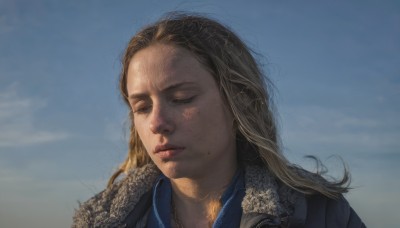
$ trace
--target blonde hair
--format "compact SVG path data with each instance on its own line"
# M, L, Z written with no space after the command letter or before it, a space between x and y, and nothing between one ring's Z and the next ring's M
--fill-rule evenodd
M189 50L204 66L213 76L218 85L223 96L234 117L236 130L238 159L239 163L264 166L279 180L288 186L300 192L307 194L320 193L332 199L349 190L349 174L345 166L343 179L336 181L328 181L319 177L320 182L299 172L300 168L290 163L281 152L279 144L276 123L273 113L273 106L270 94L272 84L261 70L250 50L234 32L216 21L205 17L191 14L173 13L155 23L142 29L130 40L122 60L122 70L120 80L120 90L125 101L128 105L126 80L129 63L132 57L140 50L157 43L175 45ZM152 162L147 153L136 131L135 126L131 123L130 132L129 151L126 159L108 181L110 186L119 175L133 168L142 166ZM130 112L130 118L133 123L133 116ZM314 175L320 177L320 172Z
M207 218L209 222L209 227L212 227L213 224L217 218L218 214L222 207L221 203L219 199L213 199L208 203L207 208Z

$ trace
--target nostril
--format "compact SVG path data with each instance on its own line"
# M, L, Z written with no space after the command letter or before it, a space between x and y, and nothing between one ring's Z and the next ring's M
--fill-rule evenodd
M151 131L155 134L167 134L171 133L174 129L174 126L171 120L164 115L156 114L154 115L153 115L149 126Z
M158 124L151 124L150 126L150 130L155 134L167 134L171 133L173 129L171 125L166 123L162 123Z

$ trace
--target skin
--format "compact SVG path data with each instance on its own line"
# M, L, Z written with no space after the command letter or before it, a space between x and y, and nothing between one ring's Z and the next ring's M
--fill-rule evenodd
M170 178L173 190L173 199L176 206L179 218L184 225L197 224L202 228L208 222L206 218L206 208L211 199L216 195L220 195L229 183L237 168L235 135L233 127L233 118L226 106L216 83L209 71L187 50L170 45L160 44L155 44L140 51L134 55L130 62L127 74L127 89L130 103L134 116L134 124L139 136L152 160L165 176ZM157 146L166 144L174 146L160 147L166 150L157 153Z

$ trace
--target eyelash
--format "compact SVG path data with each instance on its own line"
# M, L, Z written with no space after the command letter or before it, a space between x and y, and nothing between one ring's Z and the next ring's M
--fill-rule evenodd
M138 114L142 114L147 112L151 107L152 106L147 106L149 107L138 108L138 109L133 111L134 115L136 112Z
M195 96L193 96L193 97L181 99L175 99L177 98L172 99L172 103L177 104L186 104L190 103L194 100ZM146 106L133 111L134 115L135 113L139 114L143 114L148 112L147 111L151 108L151 104L150 106Z
M181 99L175 99L171 100L175 103L180 104L186 104L192 102L195 97L194 95L193 97Z

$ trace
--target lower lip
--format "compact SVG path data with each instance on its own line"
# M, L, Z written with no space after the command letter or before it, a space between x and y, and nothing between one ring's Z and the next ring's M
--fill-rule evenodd
M184 150L182 149L171 149L169 150L165 150L157 152L156 154L159 158L164 159L171 159L175 157L181 152Z

